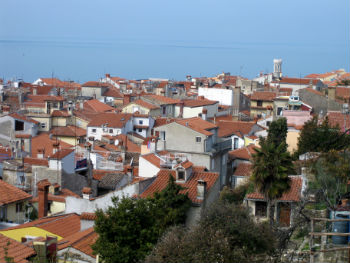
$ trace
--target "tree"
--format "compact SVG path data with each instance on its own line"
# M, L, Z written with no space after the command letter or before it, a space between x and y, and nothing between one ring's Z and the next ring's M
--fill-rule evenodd
M105 263L120 262L137 262L143 259L151 250L159 238L169 226L176 224L181 224L185 222L187 209L190 205L190 201L187 194L180 194L182 187L176 185L174 179L171 177L166 188L152 198L140 199L123 198L119 200L116 198L112 198L113 205L109 207L105 212L100 209L96 210L95 230L99 235L99 237L93 246L94 253L99 254Z
M281 197L284 193L290 189L290 179L288 176L291 171L293 171L293 165L291 155L285 150L286 147L284 142L277 146L273 143L269 142L263 138L260 138L260 143L261 149L257 148L255 154L253 154L253 170L251 179L255 186L256 190L263 194L267 202L268 212L270 224L271 227L274 221L273 216L273 207L275 200Z
M298 140L298 148L295 154L297 156L309 152L327 152L334 149L338 150L342 149L348 145L348 140L350 135L342 134L338 126L334 127L331 126L327 117L325 119L320 125L317 117L314 118L305 123L301 131L300 136Z
M170 228L160 240L145 261L150 263L165 262L177 263L184 262L263 262L267 255L273 252L276 243L273 234L266 224L259 224L254 222L250 216L246 208L225 202L220 201L213 204L204 214L197 226L190 229L177 226Z
M288 129L287 125L287 121L286 118L280 118L275 121L271 122L270 126L269 126L267 139L268 143L272 143L277 146L284 142L285 144L285 150L287 150L287 146L286 141Z

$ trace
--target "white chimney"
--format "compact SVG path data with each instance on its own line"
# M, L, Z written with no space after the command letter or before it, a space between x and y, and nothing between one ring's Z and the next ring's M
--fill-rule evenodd
M201 179L197 181L197 199L203 200L205 198L206 192L206 182L203 180Z

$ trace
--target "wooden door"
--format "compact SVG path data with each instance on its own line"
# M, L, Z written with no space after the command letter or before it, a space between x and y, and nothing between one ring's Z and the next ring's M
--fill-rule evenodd
M279 205L280 207L279 212L280 210L279 217L279 222L280 226L287 227L291 226L290 225L290 223L291 207L289 203L280 203Z

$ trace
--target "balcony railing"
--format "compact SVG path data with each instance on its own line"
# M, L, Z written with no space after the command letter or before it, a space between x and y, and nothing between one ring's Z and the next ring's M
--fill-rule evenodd
M232 149L232 139L219 139L219 141L214 144L213 147L216 151L223 151Z

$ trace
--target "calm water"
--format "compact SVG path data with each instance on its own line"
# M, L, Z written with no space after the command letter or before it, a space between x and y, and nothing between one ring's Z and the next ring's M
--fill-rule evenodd
M107 73L117 76L133 79L153 77L169 78L181 80L187 75L197 76L212 76L223 71L241 75L252 78L262 71L272 71L272 58L283 58L283 74L297 77L316 72L322 72L340 68L345 68L347 64L348 52L345 46L332 46L328 44L318 44L308 45L301 42L291 43L230 43L218 40L199 43L138 39L132 40L100 40L96 41L86 40L29 39L24 40L0 39L0 77L7 79L15 77L31 82L40 77L49 77L53 75L63 80L72 80L83 82L90 80L96 80Z

